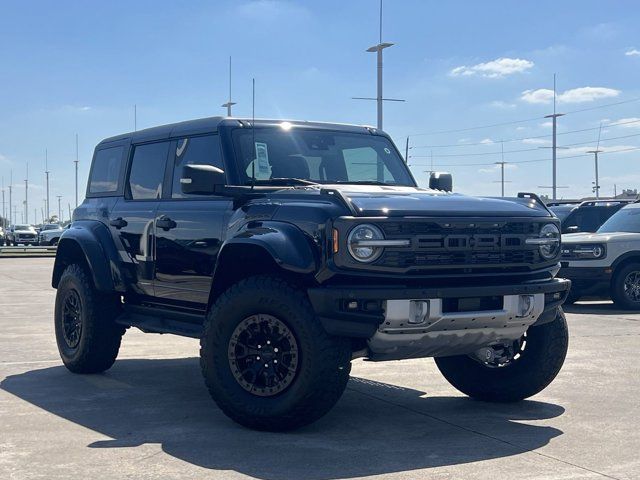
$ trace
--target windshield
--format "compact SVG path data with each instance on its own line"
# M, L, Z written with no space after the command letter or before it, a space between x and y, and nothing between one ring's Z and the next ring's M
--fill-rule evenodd
M257 184L279 183L277 179L292 179L305 181L300 183L354 183L416 186L404 162L388 139L382 136L331 131L293 129L288 131L278 127L271 128L238 129L233 132L233 141L243 183L250 184L254 173Z
M623 208L612 216L598 229L598 233L628 232L631 233L640 233L640 208Z
M33 227L30 225L16 225L14 229L17 230L33 230Z
M58 229L60 228L60 226L56 224L47 224L42 227L42 231Z

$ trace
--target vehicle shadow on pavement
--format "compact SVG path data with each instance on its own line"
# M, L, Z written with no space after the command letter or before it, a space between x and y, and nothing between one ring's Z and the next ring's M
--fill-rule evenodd
M563 310L568 313L596 315L627 315L637 313L637 311L620 309L610 302L597 302L582 303L578 302L571 305L563 305Z
M321 480L376 475L479 461L515 455L544 446L563 432L555 428L524 423L557 417L565 411L561 406L535 401L528 401L507 405L494 405L459 397L431 397L420 391L353 377L343 398L327 416L314 424L294 432L277 434L251 431L232 422L211 401L201 379L197 358L165 360L129 359L119 360L108 373L100 375L73 375L62 366L39 369L7 377L0 385L2 389L53 414L112 438L91 443L88 448L114 448L133 447L147 443L159 443L167 454L201 467L218 470L231 470L263 479L298 479ZM64 442L73 448L73 438Z

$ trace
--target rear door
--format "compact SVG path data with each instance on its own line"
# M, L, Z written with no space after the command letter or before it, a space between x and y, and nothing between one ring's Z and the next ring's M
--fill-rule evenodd
M200 308L207 304L214 268L223 237L223 230L232 211L232 201L227 197L216 196L186 195L181 192L180 181L183 166L189 164L203 164L212 165L224 170L219 138L218 134L179 137L171 143L165 183L168 190L156 213L156 231L155 292L158 301L162 301Z
M170 141L133 145L126 177L124 197L119 199L109 214L109 224L114 238L119 240L118 245L128 278L127 283L131 285L132 293L145 297L154 297L153 282L154 278L155 220L156 213L162 193L164 174Z

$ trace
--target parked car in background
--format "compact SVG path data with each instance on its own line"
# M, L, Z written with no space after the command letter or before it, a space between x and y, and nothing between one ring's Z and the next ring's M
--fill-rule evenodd
M54 225L58 228L52 229L47 229L44 225L38 236L38 241L39 245L44 246L56 246L63 232L69 228L71 224L66 225L68 226L63 227L56 225Z
M568 202L561 201L556 202L547 202L546 204L549 209L562 221L575 209L579 206L580 202L574 201L566 201Z
M640 203L635 203L624 207L618 211L601 226L596 233L583 233L562 235L561 268L559 275L572 281L572 285L567 303L572 303L586 296L608 299L613 299L617 306L627 309L640 310Z
M5 231L3 227L0 227L0 246L6 245L5 244L6 236Z
M584 232L591 233L595 232L613 215L624 206L637 200L597 200L595 201L586 201L581 203L569 212L563 220L561 217L561 224L562 234Z
M37 245L38 240L37 237L37 233L35 229L32 225L21 224L19 225L11 225L6 237L6 245Z

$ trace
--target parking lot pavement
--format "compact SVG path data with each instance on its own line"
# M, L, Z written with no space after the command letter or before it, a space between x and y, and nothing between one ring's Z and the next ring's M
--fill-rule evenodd
M551 386L529 401L511 405L493 405L466 399L445 382L430 359L381 363L355 362L348 390L333 411L319 422L290 434L257 433L234 424L217 409L206 392L198 369L198 342L169 335L147 335L133 329L126 333L118 362L106 374L85 376L69 374L58 359L53 332L52 311L55 292L50 286L51 258L15 258L0 261L0 479L67 478L216 478L303 479L316 480L369 477L402 479L485 478L549 479L640 479L640 357L640 315L616 310L611 303L582 303L567 309L571 334L569 355L561 373Z

